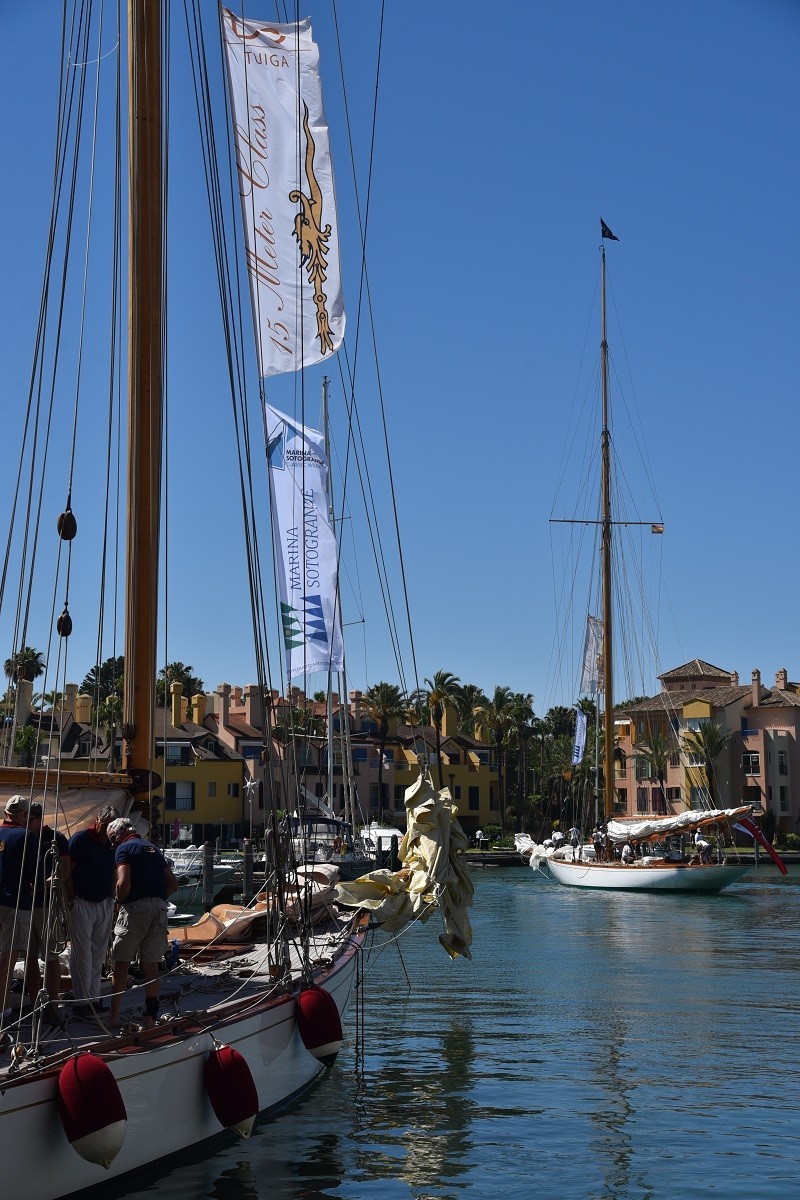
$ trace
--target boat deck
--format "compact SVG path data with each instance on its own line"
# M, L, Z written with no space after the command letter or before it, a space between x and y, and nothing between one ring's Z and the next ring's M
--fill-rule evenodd
M28 1004L4 1023L0 1051L0 1087L45 1065L48 1060L58 1062L73 1053L92 1049L101 1054L112 1054L173 1037L193 1026L208 1027L225 1020L227 1006L252 998L254 1009L282 1001L303 976L303 948L297 940L288 941L288 970L282 970L275 961L274 945L255 942L186 947L185 956L175 966L161 974L159 1019L155 1029L144 1030L144 985L129 975L129 986L122 1001L120 1031L112 1031L108 1026L110 981L106 981L100 1007L87 1017L74 1013L72 1000L62 999L57 1008L62 1027L41 1024L37 1040L34 1036L33 1017ZM315 971L323 971L353 944L358 935L350 917L332 921L327 928L314 934L309 943L309 958Z

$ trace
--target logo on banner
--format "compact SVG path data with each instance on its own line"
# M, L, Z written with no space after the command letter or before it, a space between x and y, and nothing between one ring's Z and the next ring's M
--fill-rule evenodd
M330 223L322 227L323 195L315 174L314 162L316 147L310 130L308 106L304 103L303 129L306 136L305 167L309 196L298 190L291 190L288 200L301 206L295 217L294 232L301 253L301 266L305 267L313 292L313 299L316 312L317 332L321 356L334 351L334 343L327 306L327 294L323 289L327 278L329 245L332 229Z
M280 605L285 648L290 651L311 643L327 650L329 640L326 628L321 598L316 595L300 597L304 607L302 612L297 608L284 602Z

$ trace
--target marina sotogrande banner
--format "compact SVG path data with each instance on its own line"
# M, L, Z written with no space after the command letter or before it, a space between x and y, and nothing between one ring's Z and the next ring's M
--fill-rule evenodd
M328 483L329 465L324 449L323 434L295 421L270 405L266 405L271 507L275 544L277 548L281 611L288 677L293 677L317 671L343 670L343 648L337 586L337 549L329 513Z
M582 762L585 752L587 729L587 717L585 713L579 709L576 709L576 725L571 762L573 766L577 766Z
M223 9L226 56L231 97L239 185L243 211L245 247L262 377L295 370L330 357L341 345L345 323L340 270L338 232L328 131L324 115L318 66L319 56L308 19L287 26L240 18Z
M603 645L603 629L602 622L599 618L589 615L587 621L580 688L580 693L595 695L601 690L601 683L599 678Z

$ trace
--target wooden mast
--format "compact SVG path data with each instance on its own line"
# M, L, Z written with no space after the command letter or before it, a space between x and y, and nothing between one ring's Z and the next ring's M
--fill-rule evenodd
M604 710L604 753L605 815L607 820L613 816L615 792L614 785L614 742L612 648L612 532L609 410L608 379L608 353L606 315L606 266L604 246L601 241L601 302L602 324L601 347L602 399L601 469L602 533L603 666Z
M154 751L154 707L161 466L163 353L162 348L163 247L162 235L161 6L161 0L130 0L128 7L129 208L128 439L125 672L123 768L130 774L150 772Z

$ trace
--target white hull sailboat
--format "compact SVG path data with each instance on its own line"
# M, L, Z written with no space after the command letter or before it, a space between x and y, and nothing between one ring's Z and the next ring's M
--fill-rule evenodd
M750 869L748 865L736 864L669 863L653 864L640 860L629 866L577 861L556 860L551 858L547 860L544 868L556 882L567 886L607 890L693 892L717 893L744 875Z
M269 972L262 947L260 976L257 952L248 954L249 967L256 973L241 985L236 1000L226 1000L227 991L217 982L218 1004L209 1004L209 992L184 992L173 1020L136 1035L99 1041L91 1029L70 1023L71 1047L61 1040L42 1047L44 1055L33 1072L23 1069L14 1077L4 1079L0 1096L0 1135L4 1149L4 1188L19 1200L52 1200L120 1176L220 1134L222 1127L209 1100L205 1074L208 1055L222 1043L238 1051L248 1064L258 1095L258 1110L264 1114L278 1111L305 1092L326 1067L306 1049L298 1031L295 991L281 993L269 985ZM59 1111L57 1086L60 1069L77 1048L102 1058L111 1071L123 1099L128 1127L118 1153L107 1166L82 1159L65 1135ZM315 982L331 996L342 1015L352 997L360 939L358 935L338 946L331 966L315 973ZM36 1160L11 1148L40 1146ZM205 988L215 988L212 975L205 980Z
M14 1012L12 987L0 1007L0 1146L5 1193L17 1200L60 1200L233 1129L248 1137L258 1115L278 1111L302 1094L334 1060L343 1039L342 1019L354 995L368 919L360 900L339 897L325 871L293 862L274 793L264 807L270 850L263 888L251 906L216 909L192 928L172 929L172 952L161 965L159 1017L143 1002L141 983L130 977L122 999L120 1031L107 1026L107 992L84 1005L41 989L31 1012ZM48 251L65 259L60 269L49 262L41 307L62 334L61 314L83 309L67 300L69 249L80 223L89 256L91 220L76 217L77 201L94 199L96 155L87 153L88 184L78 185L82 126L102 93L100 72L128 44L128 121L121 115L122 71L112 71L113 117L91 129L114 129L114 213L119 215L123 129L128 126L128 330L125 638L121 768L118 772L69 770L48 755L37 767L11 761L17 707L6 724L0 802L15 792L42 802L44 821L73 833L110 803L144 830L165 796L154 768L157 625L160 567L166 270L163 242L167 214L163 47L182 40L168 36L169 5L160 0L128 0L128 34L104 32L102 18L79 3L65 19L56 172L58 201L65 176L72 176L72 193L62 206L54 204ZM336 351L345 321L334 279L339 266L325 126L310 23L247 22L222 9L218 24L229 74L244 243L256 335L254 353L259 401L264 377L282 370L297 371ZM433 858L387 881L377 872L372 886L391 894L394 919L427 919L456 881L467 897L466 872L450 863L446 845ZM312 649L336 644L331 616L313 594L296 597L294 609L281 598L283 645L305 663ZM258 684L263 711L271 689L265 662L265 615L279 605L263 601L254 511L243 494ZM319 446L299 447L314 431L271 410L283 429L264 449L302 463L306 490L310 464L320 467ZM218 263L226 335L243 306L234 262ZM289 550L291 572L313 541L314 571L320 567L318 513L306 533L308 490L302 494L303 532ZM449 902L445 924L450 955L467 954L471 933ZM57 884L48 890L48 927L69 938L69 906ZM204 55L201 5L195 0L185 40L194 67ZM48 636L63 664L73 623L66 605ZM250 410L238 367L229 372L235 412L249 432ZM115 229L111 293L121 309L122 235ZM78 532L70 494L57 529L65 548ZM219 147L203 143L211 191L221 186ZM423 793L418 802L442 812L442 829L459 831L444 801ZM214 207L213 230L219 251L229 232L219 214L235 210L232 203ZM37 396L59 393L60 349L47 364L53 379ZM258 210L245 201L255 182L274 191ZM34 497L23 492L16 505L25 524L33 517ZM273 270L278 240L285 253L277 300ZM269 764L274 746L267 721L260 755ZM69 588L70 575L55 565L56 595ZM113 365L110 409L115 413L120 372ZM27 628L14 629L14 647L26 647ZM22 554L20 596L31 585ZM48 428L49 416L38 413L31 428ZM270 169L263 170L268 116ZM267 309L278 302L285 324ZM208 76L200 70L194 82L202 89ZM406 799L412 827L416 800ZM319 651L322 668L334 656ZM208 138L207 110L199 121ZM406 895L413 874L414 903ZM86 81L97 72L96 93ZM75 103L72 88L86 89ZM287 138L280 155L279 128Z
M749 864L724 859L722 847L733 848L732 826L739 821L750 822L752 837L761 835L749 819L753 811L750 805L730 810L696 810L641 823L615 817L614 641L613 598L615 594L613 542L617 525L650 525L653 533L664 532L661 522L619 521L611 505L618 492L612 486L608 351L606 309L606 262L605 239L618 240L601 219L601 331L600 354L602 405L599 520L578 520L577 524L591 524L599 527L601 618L590 617L581 688L593 694L596 713L598 692L603 695L603 756L596 764L597 779L603 781L605 823L600 830L599 805L595 808L599 860L592 845L575 852L571 847L554 847L552 840L537 846L528 835L516 835L516 845L525 860L560 884L572 887L622 891L719 892L749 871ZM717 835L718 861L712 861L709 845L703 841L703 851L686 855L682 837L670 847L669 840L674 834L691 835L700 829ZM572 764L581 763L585 742L586 723L584 718L581 738L577 734ZM584 679L593 680L585 688Z
M32 1015L4 1011L0 1066L0 1130L5 1192L22 1200L55 1200L132 1171L233 1127L247 1137L257 1116L283 1107L303 1092L334 1060L343 1036L341 1021L354 990L357 960L367 928L359 913L341 915L332 907L312 920L305 889L289 894L287 864L281 862L267 885L269 898L259 931L248 926L246 943L219 949L191 946L184 962L168 964L161 978L161 1017L151 1029L152 1013L142 1022L143 996L135 984L123 996L121 1033L108 1028L104 997L93 997L90 1016L64 1005L62 1024L44 1025L38 1000ZM165 13L160 0L129 0L127 32L129 119L128 469L125 678L122 769L117 775L70 773L51 763L37 770L6 763L0 772L1 796L15 790L43 801L45 818L58 826L68 813L69 833L91 820L100 807L111 802L145 829L160 781L153 771L162 432L164 268L162 238L165 216L162 51ZM247 28L226 12L218 24L225 37L251 49L264 37L279 38L288 58L301 26ZM65 92L86 73L75 71L75 59L90 59L86 41L64 56ZM76 532L69 505L58 527L65 545ZM73 628L66 607L56 631L64 641ZM72 31L84 29L79 4ZM49 913L64 903L54 894Z

